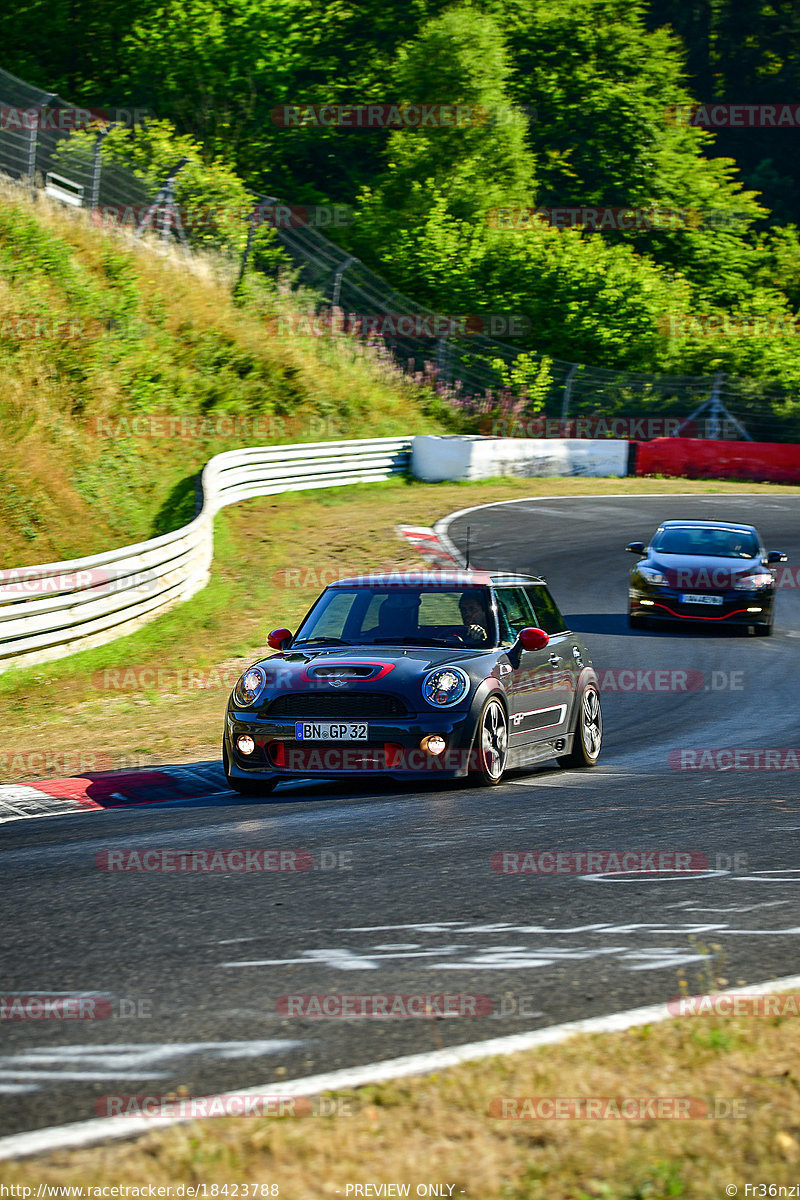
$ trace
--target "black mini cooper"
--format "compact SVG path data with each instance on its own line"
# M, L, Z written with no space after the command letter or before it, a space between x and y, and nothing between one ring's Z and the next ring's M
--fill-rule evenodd
M597 679L586 646L569 631L543 580L529 576L453 570L375 575L339 580L325 589L293 635L288 629L273 630L267 642L277 653L247 668L229 697L223 740L223 763L229 786L242 794L268 793L281 779L363 777L366 772L408 780L469 776L482 785L498 785L507 769L554 758L563 766L594 767L601 749L602 723Z

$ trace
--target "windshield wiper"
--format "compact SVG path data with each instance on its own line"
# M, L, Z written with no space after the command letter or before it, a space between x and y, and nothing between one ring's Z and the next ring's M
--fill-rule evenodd
M321 644L354 645L354 643L346 641L340 638L336 637L321 636L302 640L299 642L295 641L292 646L292 649L302 646L316 643Z
M443 639L414 637L412 636L399 636L392 638L384 638L374 639L370 642L365 644L379 645L381 644L392 645L406 645L447 646L451 644Z

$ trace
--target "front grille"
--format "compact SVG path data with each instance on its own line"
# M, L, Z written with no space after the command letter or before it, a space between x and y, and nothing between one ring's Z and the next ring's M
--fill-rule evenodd
M329 692L295 693L277 697L261 711L260 716L341 720L402 717L408 715L408 709L401 699L393 695L384 693L350 692L339 690Z

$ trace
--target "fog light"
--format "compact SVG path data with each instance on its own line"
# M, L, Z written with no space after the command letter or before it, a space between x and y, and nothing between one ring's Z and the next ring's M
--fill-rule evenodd
M253 738L248 735L242 735L237 738L236 745L237 749L242 755L249 756L255 751L255 744Z
M446 747L445 739L440 735L428 735L421 740L420 745L421 749L433 755L438 755L443 753Z
M747 610L748 613L759 613L763 610L759 607L748 607Z
M641 599L639 602L640 605L645 606L654 606L655 602L651 600L645 599Z

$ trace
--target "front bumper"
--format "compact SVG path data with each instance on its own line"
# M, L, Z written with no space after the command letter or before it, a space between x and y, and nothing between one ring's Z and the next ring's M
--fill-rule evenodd
M368 721L369 741L299 741L295 735L294 719L268 720L230 709L226 716L225 738L230 776L241 779L344 778L382 777L408 779L455 778L466 776L474 767L472 743L475 731L475 722L470 711L462 709L455 714L445 711L407 717L401 721L386 719ZM421 739L433 734L441 734L447 746L442 754L434 755L420 748ZM255 751L244 757L236 748L236 741L241 734L249 734L255 743Z
M631 587L629 591L629 606L631 615L650 618L657 620L698 622L713 625L740 625L771 624L773 619L774 601L774 589L768 588L757 591L739 591L729 590L708 594L722 597L722 604L704 604L683 602L680 597L685 590L666 587L638 588Z

